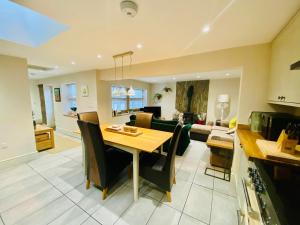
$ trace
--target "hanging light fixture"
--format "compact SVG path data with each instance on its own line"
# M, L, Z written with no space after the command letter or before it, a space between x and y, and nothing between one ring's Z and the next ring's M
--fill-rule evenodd
M135 92L131 84L130 87L127 93L129 97L130 96L135 96ZM130 55L130 60L129 71L131 71L132 57L132 55Z
M115 87L113 90L112 95L115 96L120 96L120 92L119 87ZM114 73L115 71L115 82L117 79L117 70L116 63L116 59L114 56L114 62L115 68Z
M116 79L117 75L117 69L116 60L117 58L121 58L122 60L121 71L121 78L123 81L124 77L124 57L129 56L130 58L129 70L131 71L132 58L133 52L134 51L130 51L128 52L123 53L116 55L113 56L113 57L115 64L115 80L118 80ZM132 86L132 84L127 92L126 87L116 87L114 91L113 90L113 95L116 96L125 96L123 95L134 96L135 94L135 92ZM117 95L114 95L115 94Z

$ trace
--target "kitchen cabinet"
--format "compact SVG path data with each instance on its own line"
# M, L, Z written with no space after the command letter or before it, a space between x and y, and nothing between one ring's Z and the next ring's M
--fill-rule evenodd
M269 84L269 92L268 101L271 103L300 107L300 70L290 70L290 65L300 60L300 29L299 31L300 23L300 13L298 13L291 21L279 34L272 43L271 62L271 66Z

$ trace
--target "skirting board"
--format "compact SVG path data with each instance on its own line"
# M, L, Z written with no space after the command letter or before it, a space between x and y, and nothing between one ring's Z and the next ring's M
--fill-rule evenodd
M28 163L26 162L33 160L37 158L39 153L36 151L26 154L17 156L7 159L0 161L0 170L3 167L8 167L6 166L12 165L24 163Z
M56 126L56 131L62 134L76 138L81 139L80 135L76 133L73 131L57 127Z

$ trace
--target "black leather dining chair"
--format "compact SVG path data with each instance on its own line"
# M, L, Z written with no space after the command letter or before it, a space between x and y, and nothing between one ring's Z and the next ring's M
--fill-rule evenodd
M123 170L131 164L132 160L132 156L131 154L115 148L111 148L108 152L105 147L103 137L100 129L99 124L96 124L79 120L77 122L81 132L86 150L89 156L88 160L89 160L87 171L87 182L86 184L87 190L90 186L90 182L93 182L95 186L102 190L102 199L105 200L108 190L108 188Z
M167 156L156 153L144 153L140 160L140 176L149 181L155 184L159 187L166 192L168 202L171 202L171 191L172 185L176 183L175 174L175 156L182 127L182 125L178 124L175 129L173 136L170 143Z

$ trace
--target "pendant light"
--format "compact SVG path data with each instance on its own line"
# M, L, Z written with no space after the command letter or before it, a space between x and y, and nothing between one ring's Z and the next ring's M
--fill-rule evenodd
M112 93L112 96L117 96L115 97L120 96L120 92L119 87L115 87ZM114 62L115 68L114 73L115 71L115 82L117 79L117 69L116 64L116 60L114 57Z
M123 53L116 55L113 56L113 57L115 64L115 82L117 79L117 69L116 60L117 58L121 58L122 59L121 72L121 80L124 80L124 57L126 56L130 56L130 60L129 69L131 72L132 56L133 52L131 51ZM113 95L116 96L126 96L126 95L130 96L134 96L135 94L135 92L132 86L131 84L130 87L127 92L126 87L120 86L122 87L116 87L114 91L113 90Z
M121 86L120 89L120 95L122 96L126 96L127 94L126 87ZM121 70L122 68L121 72L121 76L122 74L121 79L124 80L124 70L123 55L122 57L122 65Z
M130 96L135 96L135 92L131 84L130 87L127 93L129 97ZM130 54L130 60L129 71L131 71L132 58Z

